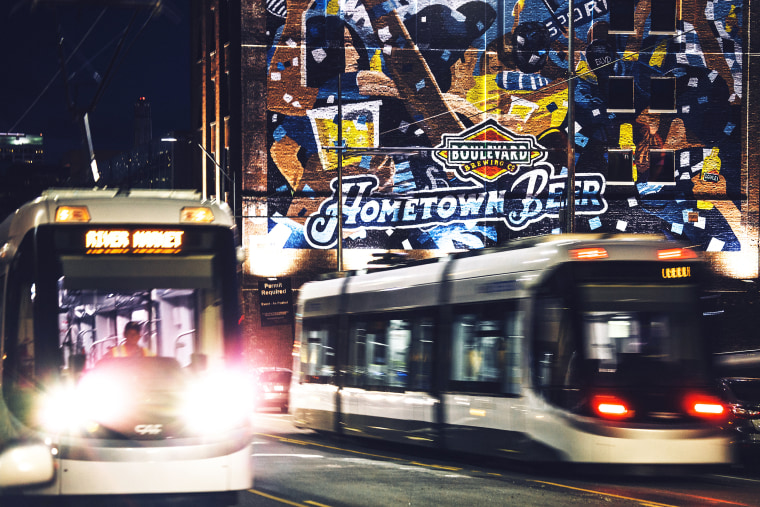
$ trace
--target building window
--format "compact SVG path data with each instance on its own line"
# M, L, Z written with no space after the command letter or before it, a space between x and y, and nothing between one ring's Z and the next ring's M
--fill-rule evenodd
M607 111L611 112L635 112L634 105L634 81L632 76L611 76L609 80L608 101Z
M657 34L671 34L676 32L677 10L677 0L659 0L651 2L650 19L650 33Z
M650 80L650 112L665 113L673 113L677 112L676 107L676 81L674 77L652 77Z
M609 33L635 33L634 22L635 0L609 0L608 4L610 19Z
M662 184L675 184L675 158L673 150L650 150L650 163L647 178L647 183Z
M608 160L607 173L607 184L614 185L633 185L633 152L630 150L618 150L608 150L607 155Z
M224 142L223 147L225 150L229 150L230 146L229 141L230 134L229 133L230 116L226 116L224 119L223 125L224 131L223 136Z

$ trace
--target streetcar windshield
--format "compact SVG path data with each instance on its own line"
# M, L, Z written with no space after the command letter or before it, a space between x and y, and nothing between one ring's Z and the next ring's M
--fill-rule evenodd
M59 387L87 384L77 391L80 403L103 405L103 399L125 399L117 394L126 384L143 393L142 400L164 400L160 412L165 415L180 409L161 393L178 389L182 378L196 372L224 370L226 354L237 337L230 323L237 320L234 253L222 230L182 230L187 241L182 252L134 254L94 254L81 248L85 228L40 227L35 237L30 234L21 244L9 283L11 291L19 296L10 301L7 310L3 394L11 410L22 420L32 425L51 423L65 410L53 410L42 422L39 405ZM162 436L169 437L171 426L166 422ZM117 433L127 437L136 437L120 427ZM138 432L136 438L155 436ZM131 420L122 418L121 424L130 424ZM140 377L144 381L137 383L132 378ZM110 386L113 392L103 391Z
M587 371L601 381L627 384L652 381L660 383L681 382L686 377L698 377L705 373L705 359L704 346L699 328L699 317L693 286L582 285L581 291L580 323Z
M175 359L182 367L189 366L200 351L198 329L203 326L218 328L220 323L219 308L213 304L217 300L213 290L199 289L158 288L132 291L115 288L110 290L96 289L65 289L65 277L61 281L58 295L59 307L59 347L62 353L64 369L75 369L77 357L84 361L80 366L88 370L104 359L133 356L137 354L143 357L167 357ZM134 347L128 349L125 328L130 321L137 330L139 338ZM206 340L206 347L214 347L213 343ZM215 335L221 338L221 328ZM221 350L221 342L215 346Z

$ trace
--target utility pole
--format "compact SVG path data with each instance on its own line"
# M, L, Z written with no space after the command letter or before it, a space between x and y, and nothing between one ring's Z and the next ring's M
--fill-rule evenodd
M337 199L337 247L336 251L337 259L337 271L343 272L343 247L342 243L343 231L342 221L343 217L342 194L343 150L343 129L342 106L342 72L338 77L338 130L337 173L337 187L336 191Z
M574 98L575 82L574 45L573 41L574 37L574 0L569 0L568 7L568 31L567 35L568 43L568 88L567 129L567 177L565 189L565 210L564 217L563 232L568 233L575 233L575 129Z

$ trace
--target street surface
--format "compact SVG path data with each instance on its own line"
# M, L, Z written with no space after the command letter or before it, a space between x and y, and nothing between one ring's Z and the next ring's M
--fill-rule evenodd
M733 468L722 472L665 477L604 476L535 469L461 456L442 455L428 451L354 439L340 439L297 429L290 423L290 416L272 412L260 412L256 414L253 450L256 466L254 488L243 494L240 500L241 506L359 506L376 507L399 506L450 506L509 505L530 506L569 505L642 506L655 507L678 506L760 506L760 474Z

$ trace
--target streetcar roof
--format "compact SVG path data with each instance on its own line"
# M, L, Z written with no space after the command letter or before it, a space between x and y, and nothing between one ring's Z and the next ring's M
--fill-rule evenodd
M214 220L206 225L233 227L234 221L227 205L211 200L202 200L199 192L189 190L135 189L128 190L67 188L45 190L38 198L25 204L10 215L0 224L0 249L4 243L21 239L29 230L41 225L55 222L56 209L61 206L86 206L93 224L125 223L134 224L179 224L182 207L207 207L213 212Z
M306 283L300 293L301 300L310 302L303 307L305 314L326 314L336 310L339 303L336 297L344 291L350 297L346 304L350 311L371 311L370 306L385 305L390 308L412 308L438 304L440 285L445 276L450 283L449 301L470 301L503 297L505 293L511 293L513 297L519 297L536 284L556 265L573 260L577 252L598 249L604 255L587 262L604 262L618 260L658 260L658 252L675 251L686 246L657 235L635 235L575 234L540 236L513 241L499 247L457 253L420 265L406 265L379 271L346 274L347 280L341 278ZM688 251L687 261L697 258L696 253ZM311 304L316 299L323 299L324 305ZM364 303L363 293L368 296Z

